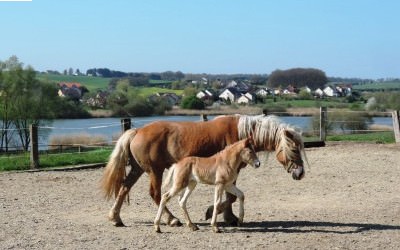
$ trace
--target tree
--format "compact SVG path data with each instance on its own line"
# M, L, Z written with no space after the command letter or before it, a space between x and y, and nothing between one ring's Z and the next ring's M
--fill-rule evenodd
M307 69L303 68L293 68L295 69L283 70L276 70L272 72L268 79L267 85L273 88L281 86L285 87L291 85L299 89L303 87L307 86L312 89L315 89L319 87L323 87L327 82L327 78L324 72L318 69L314 69L310 68Z
M23 149L27 151L30 141L28 128L30 124L40 124L44 121L41 119L50 119L54 117L54 111L58 104L57 90L54 84L43 83L37 80L35 71L30 67L23 69L20 62L19 66L14 66L17 64L8 64L8 69L1 74L0 89L1 96L0 101L0 117L2 126L1 141L0 148L7 151L9 143L13 140L17 140Z

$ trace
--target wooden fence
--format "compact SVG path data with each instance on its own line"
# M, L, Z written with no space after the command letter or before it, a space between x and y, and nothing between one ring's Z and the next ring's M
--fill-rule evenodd
M313 141L309 141L305 142L305 147L317 147L324 146L326 141L327 129L328 113L326 107L321 107L319 116L320 116L319 136L319 140ZM30 125L30 166L33 170L39 167L39 157L38 134L38 127L35 125ZM399 111L393 111L392 113L393 127L395 138L396 143L400 143L400 122ZM121 121L121 131L124 132L130 129L132 124L130 118L122 118ZM206 121L208 120L207 115L203 114L200 117L201 120Z

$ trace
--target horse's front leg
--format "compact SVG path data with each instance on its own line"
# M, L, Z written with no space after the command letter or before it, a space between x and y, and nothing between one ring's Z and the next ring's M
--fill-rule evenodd
M144 172L140 167L136 165L132 165L130 172L129 172L124 181L121 187L114 203L109 213L109 219L115 226L119 227L124 226L124 225L120 217L120 212L123 202L124 201L126 196L129 192L131 188L137 181L143 173Z
M162 173L150 173L150 195L158 207L159 207L161 199L161 191L162 177ZM171 226L181 226L182 224L168 209L165 205L164 211L163 211L166 216L166 223Z

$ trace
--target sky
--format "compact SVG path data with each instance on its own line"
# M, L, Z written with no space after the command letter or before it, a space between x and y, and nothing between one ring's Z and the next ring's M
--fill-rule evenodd
M106 68L127 72L151 72L180 71L186 73L229 74L241 73L252 74L268 74L277 69L283 70L293 68L318 68L331 77L352 77L372 79L385 78L400 78L400 1L396 0L143 0L34 0L26 2L9 2L0 0L0 60L4 61L15 54L21 62L40 71L51 70L78 69L83 72L90 68Z

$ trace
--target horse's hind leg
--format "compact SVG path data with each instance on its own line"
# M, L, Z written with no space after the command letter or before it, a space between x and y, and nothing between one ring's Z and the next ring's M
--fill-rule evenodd
M151 172L150 175L150 194L152 198L158 207L160 205L161 197L161 193L162 175L162 171L161 173L157 173ZM167 220L166 221L167 224L171 226L181 226L182 224L168 209L165 205L164 211L166 215Z
M232 184L232 185L226 187L225 190L229 193L233 194L234 195L238 198L240 203L239 206L239 216L237 224L237 226L241 226L239 225L243 222L244 214L244 195L242 191L238 189L235 185Z
M143 173L144 171L136 164L132 164L132 158L131 161L131 168L123 183L121 187L114 203L109 213L109 217L110 221L112 221L115 226L124 226L124 225L120 217L120 212L123 202L124 201L126 196L129 192L131 188L137 181Z
M197 185L196 181L190 181L184 193L180 199L179 202L179 204L182 210L186 220L187 226L193 231L195 231L199 229L195 224L193 224L189 216L186 205L188 199L190 195L196 186Z
M226 200L218 207L217 212L219 214L223 212L224 212L224 220L227 225L231 225L233 226L237 225L238 221L238 219L233 213L232 207L232 203L235 202L237 197L229 193L226 193ZM208 207L208 208L205 215L205 219L207 220L211 218L214 210L214 206L212 205Z

